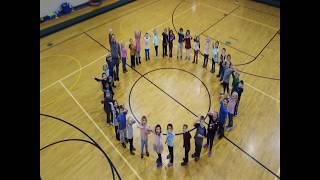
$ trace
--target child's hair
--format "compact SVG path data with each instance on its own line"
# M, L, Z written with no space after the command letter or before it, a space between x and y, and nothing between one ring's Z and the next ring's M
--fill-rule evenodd
M180 28L179 31L183 31L183 28Z
M124 109L123 105L120 105L119 108L120 110L124 110Z
M150 33L146 32L145 35L148 35Z
M243 80L240 80L240 83L243 84L244 84Z
M154 133L155 132L156 134L156 130L158 126L160 129L160 134L162 132L160 124L157 124L155 127Z
M183 124L183 127L187 129L188 127L188 125L187 124Z
M173 128L173 126L170 122L167 126L167 130L170 126L172 130Z
M221 49L224 51L226 51L226 49L224 48Z
M106 74L104 71L101 76L103 77L103 75L107 75Z
M231 55L229 54L228 53L227 58L230 58L231 60Z
M173 34L173 30L170 29L169 34Z
M201 115L200 118L200 120L204 120L205 119L203 115Z
M228 104L229 100L228 98L224 98L223 101L227 101Z
M190 35L190 30L187 30L186 33L186 35Z
M141 121L145 120L147 123L147 118L144 114L141 119L143 120Z

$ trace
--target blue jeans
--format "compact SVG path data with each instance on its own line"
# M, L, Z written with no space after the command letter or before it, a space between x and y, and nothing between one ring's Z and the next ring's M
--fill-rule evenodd
M150 56L149 49L145 49L146 60L150 60Z
M122 57L122 66L123 72L126 71L126 57Z
M144 146L146 148L146 152L148 152L148 140L147 139L145 140L141 139L141 154L143 154Z

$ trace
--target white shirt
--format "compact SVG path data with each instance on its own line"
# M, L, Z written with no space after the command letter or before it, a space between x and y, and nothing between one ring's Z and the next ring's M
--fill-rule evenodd
M194 45L194 50L199 50L199 42L195 42Z
M145 49L150 49L150 37L148 38L145 37L144 39L145 45Z

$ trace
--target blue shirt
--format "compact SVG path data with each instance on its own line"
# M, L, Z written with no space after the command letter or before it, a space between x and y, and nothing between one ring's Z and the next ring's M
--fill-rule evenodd
M179 32L178 34L179 38L178 36L178 42L181 43L183 42L184 38L184 34Z
M122 113L120 113L117 118L117 120L119 123L119 130L123 130L126 129L126 114L128 113L124 112Z
M154 45L157 46L158 46L159 42L158 37L158 35L154 35L153 40Z
M167 142L168 146L173 147L173 142L175 135L173 132L168 132L167 135Z
M226 123L225 122L226 117L228 112L227 107L226 108L223 104L223 101L220 101L220 106L219 119L222 124Z

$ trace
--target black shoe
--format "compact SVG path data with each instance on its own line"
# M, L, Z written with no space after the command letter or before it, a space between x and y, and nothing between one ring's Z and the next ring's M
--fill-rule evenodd
M192 154L191 157L194 158L196 157L195 154Z
M199 159L199 157L195 157L195 161L198 161Z
M132 150L130 153L131 155L135 155L135 154Z
M170 159L170 155L171 154L167 155L167 159Z
M215 76L218 78L219 76L220 75Z
M146 156L149 157L149 152L146 152Z
M143 154L141 154L141 159L143 159Z
M127 148L126 147L125 143L122 143L123 148Z
M188 165L188 162L183 162L182 161L181 166L185 166Z

